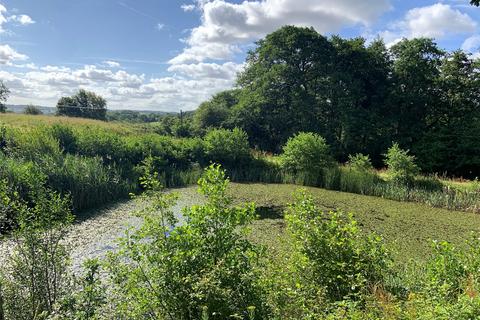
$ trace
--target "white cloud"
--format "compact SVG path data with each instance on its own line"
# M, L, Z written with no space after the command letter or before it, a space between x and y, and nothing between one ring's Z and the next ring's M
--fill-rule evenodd
M231 62L227 62L223 64L209 63L187 64L179 64L170 66L168 69L169 72L177 73L194 79L211 78L220 79L231 80L235 78L237 73L241 71L243 67L243 64L238 64Z
M6 8L1 4L0 5L0 33L5 31L4 30L2 26L2 25L7 22L7 18L5 17L5 13L7 12Z
M402 38L428 37L440 39L451 35L465 33L470 33L476 30L477 24L469 15L458 10L447 4L439 3L429 6L414 8L408 11L402 20L392 24L390 29L380 33L380 36L384 38L386 43L391 45L397 42Z
M201 25L193 29L186 42L189 46L180 54L171 60L172 64L181 64L191 61L201 62L210 59L227 59L233 52L237 45L258 39L284 25L312 26L321 33L339 31L342 27L357 25L367 26L381 14L390 8L389 0L372 0L368 1L346 0L267 0L245 1L239 4L230 3L224 0L215 0L211 1L197 0L197 4L202 13L202 21Z
M161 23L158 23L156 27L158 31L160 31L164 29L165 28L165 24Z
M477 34L470 37L465 40L462 45L462 50L472 54L472 58L475 59L480 59L480 35Z
M463 43L461 48L465 51L471 53L480 50L480 35L475 35L466 39Z
M104 61L103 60L103 64L108 67L113 68L120 68L121 66L119 62L108 60Z
M16 15L7 15L7 10L5 6L0 3L0 33L2 33L6 31L3 25L9 22L12 22L17 23L23 25L27 25L35 23L35 21L29 16L24 14Z
M14 61L28 60L28 56L19 53L12 48L8 45L0 45L0 65L9 65Z
M193 4L183 4L182 6L181 4L181 9L186 12L193 11L195 9L195 5Z
M146 79L145 75L129 73L123 70L115 72L95 66L89 65L74 69L62 66L54 66L50 65L39 67L35 70L27 70L23 72L10 72L0 71L0 77L12 91L10 103L33 103L41 105L54 106L60 97L72 94L80 88L94 91L107 99L109 108L152 109L171 111L192 110L215 93L230 88L234 83L235 74L243 67L231 62L222 64L202 63L197 65L171 66L176 75L157 78Z
M34 24L35 22L31 17L27 15L22 14L20 15L13 15L9 17L8 18L9 21L13 21L18 23L22 25L27 25Z

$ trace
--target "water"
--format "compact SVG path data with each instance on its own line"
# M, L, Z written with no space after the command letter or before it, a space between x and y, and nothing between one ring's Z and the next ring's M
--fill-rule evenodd
M134 201L124 201L100 210L90 212L84 215L81 221L79 221L72 226L65 240L65 244L71 249L72 269L75 272L79 271L82 264L86 259L93 258L103 259L107 253L118 249L118 239L125 235L125 231L129 228L138 229L141 225L142 219L134 216L133 214L140 205ZM194 187L173 190L180 195L177 204L171 209L180 221L181 219L182 208L201 203L201 197L195 191ZM12 242L8 240L4 240L0 245L0 267L12 248Z

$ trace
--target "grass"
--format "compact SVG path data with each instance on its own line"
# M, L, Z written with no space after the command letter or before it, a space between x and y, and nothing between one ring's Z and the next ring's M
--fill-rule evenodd
M446 240L456 245L463 246L465 240L469 238L472 232L480 232L480 216L475 214L436 208L423 204L408 202L401 202L374 197L307 187L306 189L314 196L320 207L326 210L340 210L353 213L361 229L366 232L375 232L384 237L388 247L396 252L395 257L396 263L403 263L410 259L423 260L431 253L431 240ZM254 240L266 245L274 252L286 244L281 241L285 236L284 224L281 214L284 208L292 199L292 193L300 187L293 185L261 184L240 184L234 183L231 187L231 193L237 202L254 201L263 217L254 223L252 236Z
M22 128L30 128L45 125L62 124L74 126L83 126L98 127L110 130L116 133L125 134L143 133L150 131L146 125L136 124L130 124L119 122L109 122L91 119L48 115L29 115L10 113L0 114L0 123L13 127Z

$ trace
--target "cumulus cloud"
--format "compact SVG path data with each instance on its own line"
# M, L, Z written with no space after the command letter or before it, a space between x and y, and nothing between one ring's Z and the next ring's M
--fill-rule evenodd
M35 22L31 17L27 15L22 14L20 15L13 15L9 17L8 18L9 21L13 21L18 23L22 25L25 25L34 24Z
M14 61L23 60L27 60L28 56L19 53L12 48L8 45L0 45L0 65L9 65Z
M466 39L463 43L461 48L466 52L471 53L473 58L476 59L480 59L480 35L477 34L470 37Z
M461 49L468 52L472 52L479 51L480 49L480 35L475 35L466 39L463 43Z
M473 32L476 30L477 24L469 15L458 10L447 4L439 3L429 6L414 8L408 11L402 20L392 24L390 29L380 33L387 43L392 44L403 38L428 37L440 39L450 35Z
M367 1L345 0L269 0L245 1L239 4L231 3L224 0L215 0L211 1L199 0L197 4L202 13L202 24L194 29L186 40L187 48L176 57L169 61L173 64L181 64L191 61L201 62L210 59L228 59L234 51L237 45L260 38L283 25L313 26L316 30L322 33L339 31L342 27L356 25L367 26L381 14L390 8L389 0L373 0Z
M0 33L1 33L5 32L4 25L9 22L13 22L22 25L27 25L35 23L35 21L29 16L24 14L16 15L9 15L8 16L6 7L0 3Z
M108 60L104 61L103 60L103 64L108 67L113 68L120 68L121 66L119 62Z
M235 78L237 73L241 71L243 67L243 64L238 64L231 62L227 62L223 64L209 63L187 64L179 64L170 66L168 69L169 72L177 73L188 77L197 79L202 78L210 78L230 80Z
M193 4L183 4L182 6L181 4L181 9L186 12L193 11L195 9L195 5Z
M152 109L171 111L186 110L192 110L216 92L230 88L234 83L235 74L240 70L242 66L230 62L225 64L203 63L196 65L172 66L174 75L158 78L147 79L144 74L138 75L121 70L116 72L91 65L75 68L48 65L39 67L35 70L20 72L12 72L0 71L0 77L12 91L11 103L34 103L42 105L54 106L60 97L73 94L78 89L82 88L96 92L107 99L109 108Z

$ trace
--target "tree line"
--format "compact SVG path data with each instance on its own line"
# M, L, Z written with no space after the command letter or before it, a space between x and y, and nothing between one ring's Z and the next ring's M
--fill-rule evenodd
M404 39L389 48L379 39L368 43L362 38L345 39L338 36L324 37L312 28L285 26L261 39L248 55L245 70L238 75L236 88L218 94L208 101L201 104L194 116L193 123L195 128L200 131L215 127L231 128L238 127L246 131L253 147L277 153L288 138L298 132L313 132L322 135L331 147L336 159L343 162L352 154L361 153L370 155L375 165L381 165L383 154L396 141L401 147L412 151L424 171L444 173L467 176L478 176L480 172L480 145L477 140L480 135L480 62L461 50L450 52L440 49L434 40L426 38Z

